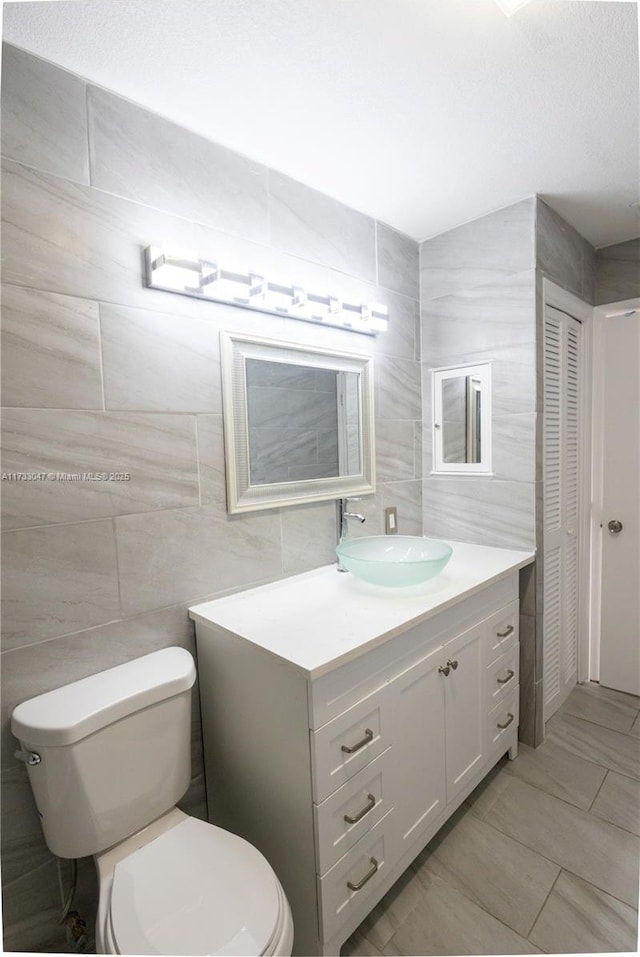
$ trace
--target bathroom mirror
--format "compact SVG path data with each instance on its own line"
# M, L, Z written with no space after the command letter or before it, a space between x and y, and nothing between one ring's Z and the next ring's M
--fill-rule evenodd
M373 358L297 344L221 332L221 352L228 512L235 513L374 492Z
M433 370L433 472L491 474L491 366L487 363L481 365L454 367Z

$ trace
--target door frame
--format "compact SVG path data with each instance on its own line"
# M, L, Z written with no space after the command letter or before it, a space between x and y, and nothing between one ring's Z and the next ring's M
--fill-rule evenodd
M577 654L577 681L581 684L590 680L591 628L592 620L591 606L592 558L592 547L590 531L592 522L590 505L592 490L592 427L593 405L592 389L593 323L593 306L543 276L542 305L543 312L542 323L547 305L569 315L581 323L582 328L581 345L581 372L579 382L580 395L579 410L582 440L580 444L578 468L579 480L578 484L579 536L578 561L578 631ZM543 525L539 523L541 540L544 547ZM539 433L542 438L543 430L542 423ZM543 394L541 404L544 413Z
M590 599L589 646L589 671L587 680L598 681L600 674L600 658L602 575L602 527L604 486L603 479L604 405L605 370L604 365L604 329L606 321L640 309L640 299L630 299L596 306L593 311L591 389L592 393L591 440L592 455L591 466L591 509L590 534L591 538L589 587Z

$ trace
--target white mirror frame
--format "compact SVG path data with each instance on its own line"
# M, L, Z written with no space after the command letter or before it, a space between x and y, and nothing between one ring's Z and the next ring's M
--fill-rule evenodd
M366 494L375 493L375 447L373 361L372 357L322 349L304 344L273 340L232 333L220 332L223 408L228 512L237 513L296 504L308 503ZM359 390L359 427L361 469L358 474L257 485L250 484L249 436L246 367L246 359L257 359L358 374Z
M491 428L491 363L450 367L432 370L432 393L433 473L491 475L492 471ZM476 463L445 462L443 452L443 383L448 379L471 376L480 380L481 394L480 428L481 432L481 461Z

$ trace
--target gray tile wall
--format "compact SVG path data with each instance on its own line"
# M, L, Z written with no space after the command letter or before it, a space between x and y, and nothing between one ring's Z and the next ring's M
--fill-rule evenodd
M503 547L532 548L536 543L536 433L538 414L536 379L536 197L532 197L420 244L421 300L423 439L423 520L424 534ZM492 408L493 476L432 475L432 370L441 367L490 361L492 368ZM535 696L535 603L531 606L532 588L525 574L534 575L523 572L521 588L527 595L527 618L521 616L521 737L528 743L534 744Z
M595 255L595 294L594 303L598 305L622 301L640 297L640 237L629 241L598 249Z
M425 534L508 547L531 548L541 543L541 462L542 400L539 360L543 276L592 303L597 260L592 246L539 197L532 197L420 244L421 298L423 438L423 521ZM485 361L492 362L492 393L493 473L492 477L432 475L431 374L432 368ZM536 604L536 587L540 599L541 580L533 568L522 572L520 736L525 743L536 744L542 741L541 709L542 675L541 621Z
M539 271L560 286L569 291L588 303L594 303L595 265L595 252L592 246L571 226L544 201L537 196L536 209L536 260Z
M499 546L527 548L535 546L535 513L534 502L536 400L535 359L535 254L534 241L535 201L533 197L420 244L422 361L423 443L423 518L425 534ZM432 369L441 367L490 361L492 365L493 473L492 477L432 475Z
M406 236L296 182L200 137L20 50L5 45L3 57L3 338L4 471L123 471L131 480L105 483L4 482L4 617L2 733L5 950L64 949L65 941L56 923L59 907L56 866L43 841L23 766L16 766L8 723L12 708L22 700L170 644L195 649L187 604L334 561L335 516L333 502L231 517L226 513L218 332L224 328L375 356L379 484L377 493L358 504L368 521L356 534L380 532L384 506L397 505L400 531L422 533L420 342L416 244ZM141 247L167 241L298 278L344 295L388 304L392 328L376 339L150 290L142 285ZM199 715L195 707L193 727L193 783L182 804L193 814L205 814ZM85 917L92 918L96 902L90 868L83 868Z

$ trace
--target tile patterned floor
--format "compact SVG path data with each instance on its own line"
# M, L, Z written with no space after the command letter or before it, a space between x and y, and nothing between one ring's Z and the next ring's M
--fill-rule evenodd
M561 710L548 722L546 742L535 751L523 745L514 763L504 758L436 836L341 949L342 957L483 954L636 952L638 945L638 874L640 858L640 699L592 684L577 686Z

